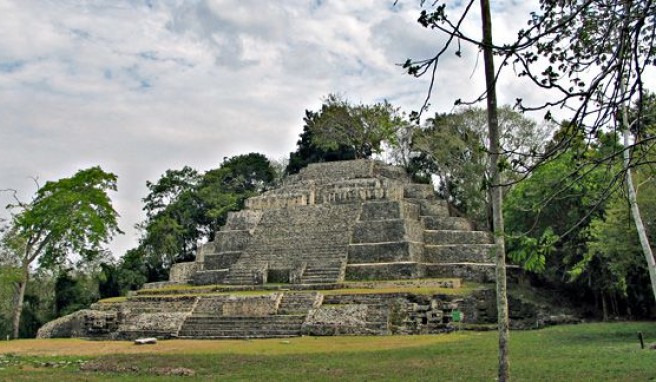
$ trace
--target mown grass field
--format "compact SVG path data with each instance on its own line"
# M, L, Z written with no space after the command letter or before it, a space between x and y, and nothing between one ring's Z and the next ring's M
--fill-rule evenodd
M0 381L81 381L162 380L286 381L493 381L496 374L496 332L462 332L445 335L370 337L310 337L245 341L197 341L179 340L161 341L155 345L136 346L129 342L86 341L77 339L25 340L0 343ZM600 323L552 327L539 331L511 332L511 372L513 381L656 381L656 350L640 350L637 331L643 332L648 343L656 343L656 322L636 323Z

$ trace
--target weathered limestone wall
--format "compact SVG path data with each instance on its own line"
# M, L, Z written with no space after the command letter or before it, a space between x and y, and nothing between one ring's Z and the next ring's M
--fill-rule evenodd
M253 297L242 297L230 296L222 305L222 316L248 316L252 317L273 315L276 313L282 297L282 293L273 293L275 294Z
M187 283L191 277L198 269L198 263L194 262L187 262L174 264L173 265L170 270L169 281L173 283Z
M37 333L36 338L60 338L83 337L106 336L118 329L117 312L113 311L108 312L85 309L57 319L49 322L40 328Z

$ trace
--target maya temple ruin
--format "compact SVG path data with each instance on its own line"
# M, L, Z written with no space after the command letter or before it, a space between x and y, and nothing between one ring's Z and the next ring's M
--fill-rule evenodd
M436 197L432 185L413 183L403 169L369 159L310 164L298 174L286 177L282 186L247 200L244 210L230 213L226 223L212 241L200 247L194 262L174 264L168 282L148 284L125 299L101 301L83 310L50 322L39 330L38 337L81 337L111 339L131 339L147 336L162 338L259 338L310 335L374 335L440 333L458 328L481 329L495 327L496 316L491 232L477 230L468 219L451 216L446 202ZM537 327L558 319L545 307L511 295L511 319L514 327Z

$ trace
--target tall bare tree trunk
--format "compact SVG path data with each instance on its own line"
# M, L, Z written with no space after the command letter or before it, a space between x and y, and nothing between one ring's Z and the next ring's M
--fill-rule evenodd
M499 170L500 150L500 136L498 120L496 92L496 83L492 45L492 33L490 7L489 0L480 0L483 32L483 49L487 99L487 110L490 160L489 169L491 180L491 197L494 243L494 249L496 260L496 288L498 319L498 332L499 338L498 349L499 353L498 382L506 382L509 378L508 343L509 339L509 321L506 280L506 276L504 228L502 210L502 189Z
M656 299L656 263L643 222L637 200L637 195L631 174L630 161L631 157L630 152L630 135L628 119L628 108L622 106L622 113L623 135L624 150L623 154L625 173L625 179L627 187L628 198L632 215L639 239L647 264L654 298ZM623 88L624 84L622 79L621 87Z
M12 339L19 339L19 332L21 316L23 308L26 288L29 276L29 265L27 264L22 267L22 278L18 286L17 290L17 294L15 298L15 302L12 314Z

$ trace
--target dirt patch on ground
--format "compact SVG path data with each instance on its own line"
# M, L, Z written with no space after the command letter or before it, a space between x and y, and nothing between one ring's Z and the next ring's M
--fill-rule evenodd
M80 366L80 371L86 372L132 374L145 374L161 376L193 376L196 374L194 370L188 368L178 367L171 367L149 368L141 369L136 366L121 366L114 363L99 361L93 361Z
M283 340L279 339L245 340L160 340L156 345L136 345L132 342L126 341L98 341L79 339L35 339L0 342L0 354L32 355L41 356L99 356L113 354L198 354L203 353L262 354L289 354L332 353L350 351L366 351L425 346L440 343L448 343L461 340L472 335L471 333L458 333L446 335L414 336L359 337L295 337Z

